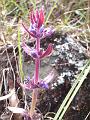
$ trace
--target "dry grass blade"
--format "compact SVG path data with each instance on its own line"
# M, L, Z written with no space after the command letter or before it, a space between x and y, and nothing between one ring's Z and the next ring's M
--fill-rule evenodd
M88 120L88 119L90 115L90 110L89 113L87 115L84 120Z
M8 109L14 113L19 113L23 114L26 113L25 109L16 107L12 107L8 106Z
M4 96L2 96L0 97L0 101L5 100L11 97L15 92L14 88L10 93Z

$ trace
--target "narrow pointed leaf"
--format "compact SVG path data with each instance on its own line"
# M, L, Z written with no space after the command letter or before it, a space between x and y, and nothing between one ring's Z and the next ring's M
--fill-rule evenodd
M49 44L47 49L46 50L40 57L41 58L49 56L52 52L53 48L52 44Z
M54 76L54 71L51 71L47 77L45 77L43 81L47 83L49 83L53 80L55 75Z
M36 17L38 21L39 19L39 13L37 9L36 11Z
M34 22L36 23L37 19L36 21L36 16L34 15L34 11L32 14Z
M43 10L41 8L40 12L38 24L38 28L40 28L42 25L44 21L44 17Z
M30 49L24 42L22 45L23 50L29 55L34 58L34 59L39 57L37 51L34 49Z
M40 20L43 25L44 22L44 13L42 9L40 11Z
M27 54L31 56L31 52L30 54L31 50L25 43L22 43L22 47L23 49Z
M30 19L32 24L34 24L32 12L31 11Z

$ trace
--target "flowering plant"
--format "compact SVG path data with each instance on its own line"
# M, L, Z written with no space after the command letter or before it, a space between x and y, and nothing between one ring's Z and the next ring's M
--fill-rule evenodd
M45 79L41 80L39 76L40 67L40 63L41 59L45 58L46 57L51 55L53 48L52 44L51 43L49 44L47 49L45 51L40 49L40 41L42 37L48 36L52 34L53 32L50 28L46 29L44 27L44 12L42 8L39 12L37 9L35 13L33 12L32 11L30 17L31 23L29 28L28 28L23 24L22 24L26 32L28 32L28 34L34 38L35 38L35 48L33 48L33 49L28 46L27 45L24 41L22 44L22 47L24 51L34 59L35 63L35 69L33 78L31 79L28 77L27 81L28 80L26 83L21 83L21 85L23 88L24 89L33 90L32 96L32 100L31 107L29 112L29 116L32 118L33 115L35 110L37 99L38 92L38 88L42 88L47 89L48 87L48 82L50 82L50 78L51 80L53 76L51 72ZM10 106L9 109L11 109ZM24 111L23 109L22 111Z

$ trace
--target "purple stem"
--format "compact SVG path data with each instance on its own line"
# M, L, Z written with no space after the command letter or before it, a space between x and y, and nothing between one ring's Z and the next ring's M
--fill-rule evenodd
M35 82L34 80L35 84L37 84L39 80L39 76L40 66L40 59L36 58L38 59L35 59ZM40 50L40 40L41 39L37 38L36 43L36 49L38 53Z
M38 90L36 89L34 89L32 95L32 100L30 112L30 117L32 118L33 115L35 110L37 100ZM34 83L37 84L39 80L39 76L40 64L40 59L36 58L35 61L35 76ZM37 38L36 43L36 49L38 53L40 50L40 40L41 39Z

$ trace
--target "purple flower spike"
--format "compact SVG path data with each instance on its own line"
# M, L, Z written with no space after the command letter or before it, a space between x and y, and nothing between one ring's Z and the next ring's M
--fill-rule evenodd
M39 12L37 9L35 15L33 11L32 11L30 15L31 24L29 28L28 28L23 24L22 24L24 28L29 34L31 36L35 38L39 38L43 37L50 36L53 32L51 28L45 29L44 28L44 12L42 8Z
M37 93L40 91L34 89L47 89L49 88L48 83L53 80L53 73L50 73L47 77L42 80L40 78L40 65L41 59L46 57L50 55L51 55L53 49L53 45L51 44L49 44L47 49L45 51L40 49L40 42L41 38L48 36L50 36L54 31L53 32L51 28L45 29L44 26L44 13L42 8L40 11L36 10L36 13L32 12L31 11L30 17L31 23L29 28L28 28L23 24L22 24L26 32L28 32L30 36L34 37L35 39L36 37L35 41L35 45L34 49L30 48L24 43L22 44L22 48L23 48L25 52L33 58L34 58L35 62L35 67L34 76L31 80L29 77L28 81L25 82L20 84L23 89L32 90L33 90L32 99L32 101L30 111L30 116L32 119L32 117L34 113L37 100Z
M42 37L43 34L42 33L43 29L42 28L44 21L44 13L42 9L39 11L37 10L35 15L34 12L31 12L30 18L31 22L31 25L29 29L27 27L26 28L24 24L22 24L24 28L29 34L30 35L35 38Z

